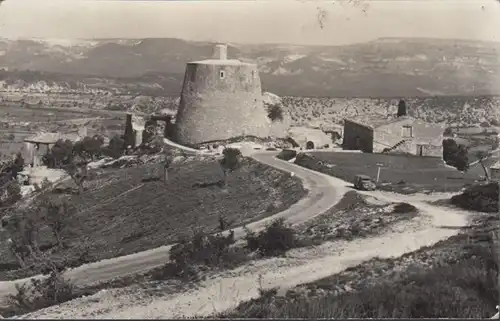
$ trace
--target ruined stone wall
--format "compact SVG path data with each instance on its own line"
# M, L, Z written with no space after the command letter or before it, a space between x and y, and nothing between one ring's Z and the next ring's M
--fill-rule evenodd
M256 65L239 63L232 61L219 61L215 60L214 63L191 63L187 65L180 102L173 134L176 141L182 144L190 145L213 141L225 140L235 137L248 135L265 138L269 136L270 121L263 104L260 79Z

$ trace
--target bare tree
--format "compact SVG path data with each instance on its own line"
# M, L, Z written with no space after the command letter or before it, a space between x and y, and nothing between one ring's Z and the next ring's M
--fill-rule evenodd
M84 183L88 177L88 173L87 162L82 160L78 160L76 159L71 162L71 163L64 167L64 169L67 173L72 179L75 184L77 185L79 193L80 194L84 192Z
M488 182L490 181L490 177L489 172L484 163L484 160L488 158L490 156L488 152L484 151L477 151L475 154L475 156L482 167L485 174L485 177Z
M74 212L75 208L65 201L61 203L57 203L53 201L49 200L44 200L40 207L44 212L43 219L46 225L50 227L58 247L61 247L63 244L63 234L69 224L69 220L72 213Z

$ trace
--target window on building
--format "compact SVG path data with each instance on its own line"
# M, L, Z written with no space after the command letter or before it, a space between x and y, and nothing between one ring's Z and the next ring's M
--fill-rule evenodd
M402 137L406 138L413 137L412 126L408 125L406 125L402 127Z
M225 72L224 71L220 71L219 73L220 77L220 79L224 79L225 77Z

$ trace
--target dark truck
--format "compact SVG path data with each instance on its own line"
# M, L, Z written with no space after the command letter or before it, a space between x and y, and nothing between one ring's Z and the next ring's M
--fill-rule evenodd
M354 184L354 188L361 190L368 191L372 191L376 189L376 185L369 176L365 175L356 175L355 177Z

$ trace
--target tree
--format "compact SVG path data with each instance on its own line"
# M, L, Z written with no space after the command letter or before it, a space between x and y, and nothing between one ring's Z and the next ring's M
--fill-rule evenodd
M178 154L176 149L165 145L164 150L164 160L163 164L164 176L164 182L168 182L168 174L170 167L172 164L175 158Z
M18 152L14 160L11 171L13 178L16 178L19 172L23 171L25 164L25 162L21 152Z
M445 163L449 165L457 168L458 170L463 171L467 170L469 166L468 152L468 148L465 146L457 144L454 139L444 139L443 142L443 159Z
M50 227L58 247L61 247L63 244L63 233L68 226L70 215L74 212L75 208L65 201L61 202L57 202L46 199L42 203L40 207L44 212L42 216L45 223Z
M124 152L126 147L125 145L125 141L120 135L116 135L111 138L111 139L107 147L103 148L103 152L105 155L116 159L122 156Z
M268 117L271 121L275 122L276 121L282 121L283 119L283 111L281 106L277 104L272 104L267 107Z
M73 148L73 153L85 159L89 159L94 162L95 157L99 156L102 152L102 146L104 143L104 137L97 135L91 137L87 136L82 141L76 142Z
M232 172L240 167L240 162L241 152L239 149L233 148L225 148L223 151L223 158L219 161L224 176L223 179L223 186L227 186L227 182L228 174Z
M488 152L479 150L475 154L475 156L478 161L482 167L485 174L485 177L488 182L490 181L490 176L488 171L483 161L489 157L489 153Z
M16 257L21 267L26 266L26 260L30 258L35 259L38 257L40 252L38 240L41 220L39 218L40 212L36 209L30 208L21 212L15 213L2 221L2 225L8 232L10 237L9 240L10 250Z
M73 143L69 140L65 140L59 139L54 145L51 149L44 157L44 163L49 167L55 168L59 168L62 166L67 165L71 163L73 158Z
M406 116L407 116L407 107L406 103L404 99L401 99L398 104L398 106L397 117Z
M64 167L64 169L72 179L73 181L77 186L80 194L84 192L84 183L88 176L87 162L83 160L75 160L69 164Z

